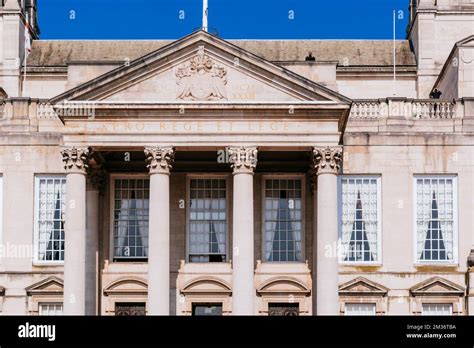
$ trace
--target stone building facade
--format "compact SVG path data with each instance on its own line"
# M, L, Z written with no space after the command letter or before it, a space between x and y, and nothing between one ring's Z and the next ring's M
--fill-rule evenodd
M396 41L396 84L393 80L393 41L250 40L225 40L200 30L175 41L47 41L38 39L35 0L2 0L0 10L0 246L0 314L179 315L431 315L474 315L474 0L412 0L407 40ZM32 47L24 69L25 20L28 16Z

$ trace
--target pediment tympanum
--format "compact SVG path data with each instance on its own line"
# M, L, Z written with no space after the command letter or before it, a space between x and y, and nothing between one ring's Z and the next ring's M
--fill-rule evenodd
M426 296L441 295L439 296L453 295L464 296L464 288L459 285L452 282L446 279L439 277L434 277L413 286L409 291L415 296Z
M53 104L65 101L147 102L199 102L220 101L229 103L236 102L283 102L316 101L349 104L350 100L337 93L253 54L216 37L202 31L198 31L173 43L100 76L52 99Z
M388 289L381 285L362 277L357 277L359 278L354 279L339 286L339 294L342 295L371 295L369 296L375 295L382 296L386 295Z
M47 295L54 294L63 295L63 280L54 276L52 276L33 284L25 289L29 296L34 295L49 294Z

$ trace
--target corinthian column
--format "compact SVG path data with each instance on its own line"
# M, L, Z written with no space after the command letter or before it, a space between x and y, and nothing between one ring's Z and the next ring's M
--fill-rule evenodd
M86 291L86 257L86 173L89 151L87 148L79 148L71 147L61 151L66 172L66 195L65 230L65 249L64 272L64 315L85 315Z
M171 147L151 147L144 150L146 157L147 167L150 172L150 191L149 214L149 236L148 259L148 315L170 315L170 196L169 177L174 159L175 150Z
M337 207L337 176L340 170L342 162L342 147L326 147L324 148L314 148L312 155L312 168L315 176L315 180L313 199L313 218L313 252L313 314L324 315L339 315L338 289L338 268L337 245L338 238Z
M228 151L233 172L233 254L232 258L233 272L233 314L238 315L254 315L254 296L255 292L254 283L254 227L253 204L253 175L257 162L257 147L228 147Z

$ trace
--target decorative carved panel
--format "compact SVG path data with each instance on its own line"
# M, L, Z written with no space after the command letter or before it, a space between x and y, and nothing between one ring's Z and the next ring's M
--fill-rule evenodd
M178 90L176 98L182 100L206 101L219 100L227 100L227 93L226 89L227 79L227 69L219 65L204 52L204 47L200 46L196 56L189 61L178 67L175 74L177 78Z
M115 306L115 315L118 316L143 316L146 314L145 303L116 303Z
M268 315L271 316L298 316L299 314L299 304L295 303L270 303L269 306L268 311Z

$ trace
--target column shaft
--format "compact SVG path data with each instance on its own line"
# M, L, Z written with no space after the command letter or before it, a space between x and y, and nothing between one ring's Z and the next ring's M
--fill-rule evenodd
M65 315L84 315L85 311L86 267L85 269L86 255L86 175L87 160L89 152L87 149L81 149L71 148L62 151L65 168L67 173L66 180L66 201L65 224L65 249L64 272L64 305L63 310Z
M253 210L253 175L245 173L235 174L233 180L234 184L233 209L233 304L233 314L240 315L250 315L254 314L254 241L253 225L254 221Z
M86 222L86 253L85 262L86 286L85 315L97 315L97 288L98 284L97 280L98 274L98 268L99 246L98 248L99 240L99 191L95 189L88 189L86 193L86 213L87 217Z
M149 214L149 235L148 258L148 315L170 315L170 191L169 177L174 159L174 149L171 147L153 147L145 149L147 166L150 171L150 191Z
M254 275L254 240L253 187L253 172L256 166L257 160L257 147L231 147L227 149L233 170L233 253L232 257L233 275L233 315L254 315L254 300L255 296Z
M313 205L316 205L314 212L316 217L313 221L313 232L317 233L313 237L313 282L316 286L313 285L313 314L324 315L339 315L338 260L337 246L338 240L337 178L342 162L342 151L341 147L328 148L313 148L313 169L317 179L317 190L314 192Z
M153 315L169 315L170 311L170 240L169 179L169 175L165 174L151 174L150 177L149 232L148 281L148 314Z
M317 287L316 291L317 301L317 315L336 315L339 313L338 292L338 262L337 253L335 253L338 239L337 216L337 176L330 174L324 174L318 176L317 182L318 186L317 199L317 279Z

